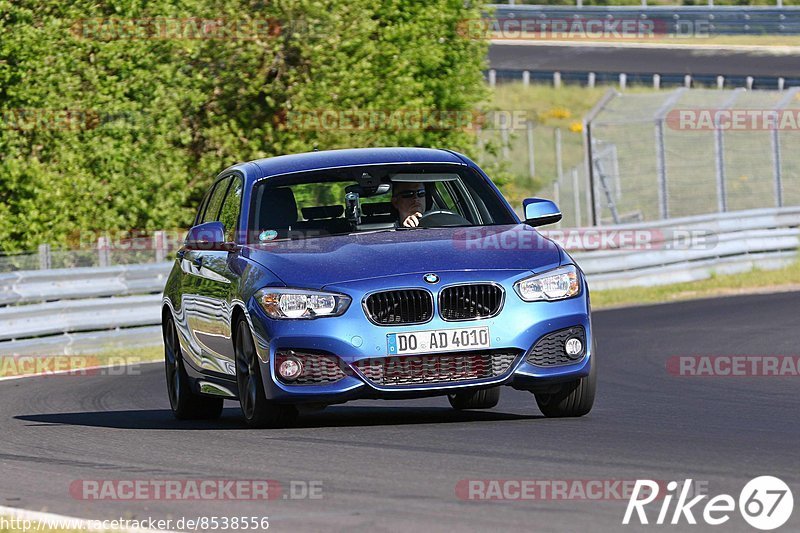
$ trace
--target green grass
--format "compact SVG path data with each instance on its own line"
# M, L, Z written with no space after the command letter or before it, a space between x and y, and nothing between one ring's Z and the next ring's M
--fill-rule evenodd
M652 304L694 299L758 292L776 291L794 289L800 290L800 260L784 268L775 270L755 270L739 274L723 275L715 275L705 280L652 287L636 287L598 291L591 291L592 308L598 309L645 304Z

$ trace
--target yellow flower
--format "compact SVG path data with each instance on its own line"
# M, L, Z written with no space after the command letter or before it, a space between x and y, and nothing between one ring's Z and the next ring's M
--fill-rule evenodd
M570 124L569 129L570 131L576 133L581 133L583 130L583 125L581 121L574 121Z
M549 110L545 113L545 117L549 119L567 119L572 116L570 110L560 107L556 107Z

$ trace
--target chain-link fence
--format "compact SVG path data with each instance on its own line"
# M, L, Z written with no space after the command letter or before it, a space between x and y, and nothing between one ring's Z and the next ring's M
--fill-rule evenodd
M757 208L800 205L800 88L784 91L678 89L667 93L637 94L610 93L585 120L585 159L592 162L567 171L556 183L554 191L565 215L563 225L570 226L646 221Z
M163 262L181 246L184 230L172 230L170 231L155 231L150 235L131 238L105 235L83 243L78 248L66 249L54 248L47 244L39 245L37 252L9 254L0 254L0 273L18 271L58 269L84 267L105 267L117 265L131 265Z

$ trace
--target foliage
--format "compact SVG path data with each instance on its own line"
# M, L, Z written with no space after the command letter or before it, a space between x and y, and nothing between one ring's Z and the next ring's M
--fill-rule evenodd
M482 79L487 43L466 37L458 31L460 21L479 17L481 7L458 0L275 0L161 0L157 3L134 0L0 0L0 251L32 250L40 243L69 245L80 232L135 228L145 230L188 226L200 197L219 171L238 161L311 150L357 146L439 146L470 152L475 143L469 129L379 126L325 128L287 120L298 113L315 116L328 111L372 110L376 112L469 111L487 97ZM214 38L184 38L213 34L191 26L191 19L223 21L226 28L240 29ZM166 23L179 26L179 32L159 33Z

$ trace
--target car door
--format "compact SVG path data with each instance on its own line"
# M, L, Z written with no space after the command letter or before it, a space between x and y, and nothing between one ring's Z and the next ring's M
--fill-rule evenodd
M238 283L238 272L232 268L236 263L236 252L222 249L198 250L199 259L194 262L199 265L196 275L197 283L194 327L195 335L202 349L202 366L203 370L229 375L235 375L231 317L231 301ZM243 177L237 173L229 177L224 198L216 214L207 212L204 218L204 222L218 221L223 223L225 230L225 242L235 242L241 205L243 186Z
M197 368L202 367L202 351L197 342L190 323L197 285L195 274L196 267L193 262L194 252L183 246L176 254L181 271L180 280L180 302L175 308L174 320L179 333L179 340L184 358ZM216 186L216 182L204 196L192 225L195 226L201 224L211 196Z
M229 351L225 348L227 307L225 296L230 280L219 273L224 270L218 263L224 262L228 252L212 249L192 249L185 252L182 262L182 269L184 273L183 292L188 328L191 335L189 354L195 366L201 369L229 374L228 367L214 363L219 360L218 353ZM218 180L211 191L204 212L196 224L217 221L233 178L229 175Z

